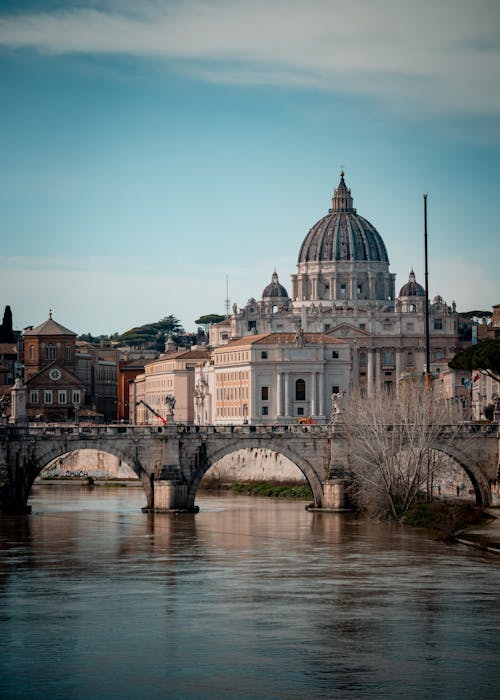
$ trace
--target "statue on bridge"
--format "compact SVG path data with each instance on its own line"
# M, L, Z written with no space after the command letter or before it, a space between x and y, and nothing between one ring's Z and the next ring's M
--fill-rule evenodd
M172 394L167 394L165 398L165 402L167 405L167 415L169 419L169 420L173 421L174 417L174 409L176 402L175 396Z

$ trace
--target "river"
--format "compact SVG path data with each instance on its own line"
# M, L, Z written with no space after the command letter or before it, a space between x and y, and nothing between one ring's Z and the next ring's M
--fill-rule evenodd
M31 498L32 516L0 517L0 697L8 699L198 699L433 698L497 698L500 694L500 558L463 547L431 541L423 533L384 523L371 522L349 515L305 512L304 503L238 496L199 494L199 515L145 515L140 510L146 501L141 488L93 488L73 485L35 486Z

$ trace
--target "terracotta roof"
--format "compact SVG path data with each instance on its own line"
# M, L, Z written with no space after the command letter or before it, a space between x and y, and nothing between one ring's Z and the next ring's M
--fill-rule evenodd
M250 345L259 344L272 345L285 344L292 345L296 344L296 334L290 332L286 333L271 333L249 336L245 336L236 340L231 341L225 345L215 349L219 351L223 351L235 347L240 347L244 345ZM304 333L304 341L305 345L310 344L344 344L346 342L323 333Z
M205 350L189 350L180 353L176 357L183 359L204 359L209 357L210 353Z
M44 335L67 335L76 336L76 333L66 328L49 317L47 320L35 328L31 330L25 330L25 336Z

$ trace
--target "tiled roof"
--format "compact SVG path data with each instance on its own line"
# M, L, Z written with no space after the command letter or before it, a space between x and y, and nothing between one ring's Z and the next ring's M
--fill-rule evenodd
M247 336L231 341L225 345L215 349L221 351L241 346L259 344L272 345L285 344L292 345L296 344L296 334L290 332L286 333L270 333L258 335ZM345 344L344 341L322 333L304 333L304 344Z
M51 317L35 328L31 330L25 330L25 336L37 336L45 335L49 336L58 335L67 335L76 336L76 333L66 328L60 324L54 321Z

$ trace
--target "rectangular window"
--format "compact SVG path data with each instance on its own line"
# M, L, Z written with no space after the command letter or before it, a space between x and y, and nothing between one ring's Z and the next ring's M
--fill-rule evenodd
M268 359L268 352L266 351L262 351L261 354L261 359Z
M73 390L72 393L72 403L77 403L79 404L81 400L81 394L80 390Z
M340 297L346 297L346 286L345 284L341 284L340 287Z
M44 393L44 403L47 404L52 404L53 400L53 394L52 390L45 390Z
M360 329L362 330L366 330L366 324L364 323L360 323L359 326Z
M297 410L297 415L301 416L304 415L304 408L302 407L298 407Z
M334 385L333 387L332 385L332 394L339 394L340 392L339 386L338 385Z
M262 386L261 389L261 399L266 401L269 400L269 387L267 386Z
M65 405L67 402L67 394L66 390L59 390L58 393L58 403L61 404Z
M31 404L37 404L39 400L39 397L38 390L31 390L29 395L30 397L29 399Z
M442 321L441 319L437 319L435 320L434 321L434 329L438 330L442 330Z
M55 360L56 358L56 346L52 345L47 345L46 348L46 359L49 360Z
M29 358L30 360L34 360L35 356L35 347L34 345L30 345L29 348Z
M269 411L269 407L267 406L262 406L262 415L263 415L267 416Z
M338 359L339 357L339 352L337 351L332 351L332 358L334 359Z
M72 358L72 347L70 346L66 346L65 351L65 356L67 361L70 361Z
M383 356L383 362L384 366L392 366L393 364L393 352L391 351L384 351Z

